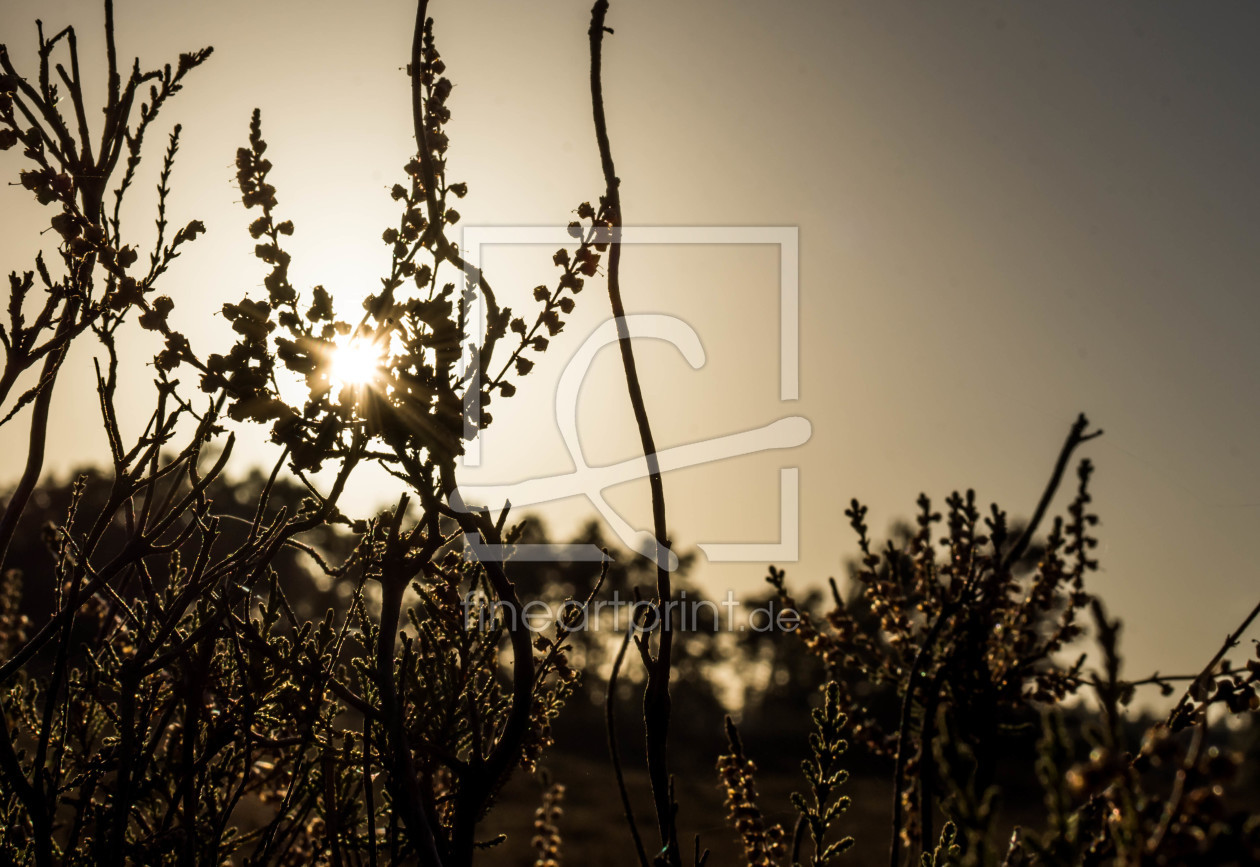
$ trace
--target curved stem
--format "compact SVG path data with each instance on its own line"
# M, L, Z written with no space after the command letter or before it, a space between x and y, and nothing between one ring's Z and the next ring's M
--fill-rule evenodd
M667 755L671 706L669 690L673 641L670 620L672 594L663 485L656 449L644 401L620 290L619 273L623 219L617 178L611 152L602 94L602 45L608 1L597 0L593 8L589 33L591 57L590 82L595 130L606 187L604 208L611 230L607 276L610 301L619 337L619 346L629 394L648 470L652 504L657 580L657 604L663 608L659 618L661 629L657 655L650 660L644 698L647 762L663 850L670 865L681 867L681 851L677 841L675 809L670 791Z
M43 468L51 402L56 378L65 355L66 345L47 356L40 374L40 381L44 383L33 405L26 465L18 484L5 507L0 523L0 564L4 563L19 520L37 484ZM77 302L71 302L63 313L58 332L69 331L74 325L78 308Z
M614 707L617 683L626 652L634 634L634 623L631 622L617 654L606 685L605 706L605 722L609 751L624 813L641 867L650 867L633 812L623 774L617 742Z

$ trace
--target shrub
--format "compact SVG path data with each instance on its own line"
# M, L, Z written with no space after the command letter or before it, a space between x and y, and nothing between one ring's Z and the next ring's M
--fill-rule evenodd
M143 262L119 215L139 175L150 126L211 51L194 51L159 69L120 71L111 0L105 0L106 75L102 127L92 138L74 28L38 38L38 70L27 80L0 45L0 149L22 148L21 184L49 210L56 254L11 277L0 387L0 425L30 413L25 466L0 516L0 615L0 861L17 864L418 864L463 867L504 839L485 835L482 825L514 773L536 771L562 709L602 658L611 657L604 707L611 764L635 859L643 867L707 863L699 835L684 849L669 747L678 677L694 707L713 698L709 642L676 638L672 621L628 633L613 647L574 631L607 580L635 585L644 621L675 597L688 558L671 552L659 465L623 313L619 272L622 208L601 92L606 1L595 2L590 22L591 98L605 193L575 209L571 246L554 252L555 284L536 287L532 311L515 316L447 235L468 185L446 177L450 84L424 0L419 1L409 68L416 149L391 192L401 216L381 233L391 264L360 313L340 312L327 288L293 286L285 244L297 229L283 214L258 110L235 162L266 294L224 303L233 345L203 348L173 327L168 271L206 228L194 218L172 231L166 208L182 130L172 129L157 173L156 242ZM1260 610L1253 610L1163 719L1134 740L1122 712L1140 685L1172 692L1175 678L1121 679L1117 623L1085 588L1094 546L1089 461L1079 464L1073 504L1036 537L1076 449L1095 436L1082 416L1072 428L1041 501L1018 532L996 505L983 517L971 492L948 497L944 516L921 497L916 530L877 549L856 500L846 513L858 539L857 594L820 618L795 601L782 571L770 567L774 595L803 614L799 636L826 674L790 835L759 806L754 751L729 718L718 775L745 864L838 864L865 830L845 828L846 731L867 751L893 760L890 863L957 864L1128 864L1260 860L1260 824L1223 800L1238 759L1216 745L1208 714L1255 712L1260 661L1235 669L1225 659ZM455 460L562 329L580 291L603 270L652 493L654 545L646 566L625 567L608 554L595 575L542 572L483 552L510 549L532 530L459 499ZM110 445L110 465L39 491L53 393L71 345L96 342L100 423ZM643 758L658 840L646 843L636 821L617 734L616 685L629 655L641 662ZM1045 826L1000 841L1001 749L1040 729L1033 769L1045 794ZM160 335L151 408L140 436L128 439L118 420L119 342L135 327ZM405 490L393 507L367 520L345 516L340 503L350 476L367 463L385 468ZM544 781L528 855L538 866L561 863L563 785ZM266 426L281 455L270 469L232 480L233 423ZM543 633L530 630L523 604L570 594L575 604ZM1066 661L1088 608L1096 626L1102 669ZM1067 699L1088 691L1098 706L1077 736L1065 711ZM485 307L485 329L467 344L463 328L473 301ZM895 697L895 714L865 706L857 686Z
M410 66L418 150L392 194L403 214L382 236L392 253L391 269L356 323L341 320L325 288L301 292L290 283L284 240L296 230L281 214L257 110L236 161L244 207L260 212L248 228L267 267L266 295L223 305L237 340L226 352L204 352L169 324L173 302L155 289L171 263L205 228L197 220L169 234L165 207L181 130L173 130L160 172L155 217L159 238L146 266L123 240L118 210L140 168L144 137L165 102L211 51L182 55L177 66L119 76L112 3L106 0L105 31L109 68L102 144L92 147L74 28L39 41L39 74L28 83L1 48L3 146L23 145L23 183L53 214L64 275L56 278L40 256L33 271L12 277L1 401L25 371L40 367L35 387L8 403L9 415L33 405L28 465L0 520L0 550L7 551L42 470L50 399L69 344L92 333L108 360L98 377L101 418L114 458L108 478L77 483L63 516L42 534L52 560L43 575L5 577L4 727L0 734L0 848L8 861L134 863L353 861L410 858L431 864L467 864L479 844L476 827L514 768L532 769L577 675L567 663L569 633L561 622L550 636L532 636L520 615L521 601L502 561L462 556L467 533L489 546L512 545L516 529L458 501L453 467L466 437L489 423L492 396L509 397L563 320L606 247L607 207L580 206L574 248L556 253L557 285L534 290L538 308L525 319L498 305L486 277L468 265L445 234L468 187L445 177L449 81L421 2ZM115 403L119 334L133 325L161 334L165 346L155 360L156 407L137 441L124 440ZM265 424L282 451L243 519L217 495L235 442L223 424L227 420ZM408 487L393 510L370 521L350 521L338 506L350 473L368 461L384 466ZM308 620L290 600L304 577L290 560L296 549L350 600ZM461 323L474 292L487 307L487 330L472 352L472 375L460 369ZM14 599L32 579L56 588L46 617L29 625L18 618ZM331 389L339 352L367 353L369 388ZM496 601L503 613L485 630L469 623L462 602L471 593ZM340 524L354 540L331 561L318 543ZM280 397L286 377L306 385L300 406ZM308 477L326 463L337 466L326 490ZM199 381L201 396L187 393L175 371ZM462 294L448 278L462 272L470 287ZM146 84L150 99L133 112ZM66 51L70 73L53 56Z

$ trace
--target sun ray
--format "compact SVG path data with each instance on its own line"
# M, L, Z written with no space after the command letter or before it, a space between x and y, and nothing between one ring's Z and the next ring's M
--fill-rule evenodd
M348 338L338 342L332 355L329 370L329 376L333 386L361 388L370 386L381 378L384 359L384 353L379 345L373 341L363 338Z

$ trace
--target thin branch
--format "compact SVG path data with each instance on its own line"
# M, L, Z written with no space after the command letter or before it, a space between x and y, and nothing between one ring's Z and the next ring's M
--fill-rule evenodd
M664 490L656 449L643 397L620 289L619 273L623 219L619 194L619 179L616 175L607 128L602 90L602 45L608 8L608 0L597 0L593 7L589 34L591 58L590 82L594 124L606 190L603 206L611 231L607 278L610 301L619 337L619 346L629 394L648 470L652 504L657 578L657 602L666 613L659 618L661 630L657 655L649 666L644 702L648 771L653 793L662 845L671 866L681 867L682 858L677 836L674 804L670 792L667 753L671 706L669 691L673 643L668 604L672 597Z
M627 649L634 634L634 622L628 624L626 635L615 658L606 686L604 707L607 742L625 818L630 831L641 867L650 867L633 812L632 806L624 778L617 741L614 706L618 679Z
M1258 602L1240 624L1225 640L1220 648L1203 669L1193 680L1167 719L1170 726L1183 713L1186 706L1193 698L1196 691L1209 683L1217 666L1229 651L1237 646L1242 636L1256 619L1260 616L1260 602Z
M1059 455L1050 479L1031 519L1018 540L1002 559L1002 570L1009 570L1025 553L1056 492L1075 449L1083 443L1102 435L1102 430L1085 434L1089 422L1082 412L1073 425Z

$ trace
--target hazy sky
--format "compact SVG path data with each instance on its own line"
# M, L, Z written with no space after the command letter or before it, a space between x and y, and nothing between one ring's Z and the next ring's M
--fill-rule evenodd
M674 313L695 327L708 359L696 372L665 344L641 345L648 404L661 446L706 439L802 414L814 425L807 446L673 473L665 481L676 543L777 540L779 467L800 466L800 563L781 564L801 586L840 573L855 549L842 512L851 496L869 503L876 532L911 513L916 495L970 487L1016 514L1030 513L1072 419L1082 410L1107 433L1083 450L1095 463L1102 572L1091 585L1125 621L1130 673L1197 671L1260 593L1253 542L1260 515L1260 372L1257 222L1260 217L1260 77L1254 47L1260 8L1241 3L683 3L613 0L606 54L607 104L627 223L638 225L763 225L800 227L800 401L779 402L778 257L774 247L628 248L622 278L630 311ZM283 214L296 220L294 285L326 284L349 316L389 263L379 233L396 218L388 194L411 150L406 64L413 10L409 3L118 1L120 51L154 64L209 43L217 53L170 105L151 145L177 120L185 126L172 203L174 222L199 216L210 231L176 263L164 287L178 302L173 319L203 352L228 345L218 307L262 286L230 166L254 106L261 106ZM587 99L587 3L432 2L439 43L454 83L450 177L469 181L465 225L559 225L602 188ZM584 336L608 315L602 283L593 283L566 330L508 405L498 405L480 480L500 482L571 469L551 409L555 379ZM631 458L637 448L615 351L601 353L583 391L579 419L589 464ZM94 425L89 353L79 352L62 377L51 438L56 470L105 454ZM29 70L37 15L51 32L73 21L99 69L97 3L8 0L0 8L0 37ZM0 252L5 270L26 268L44 218L19 187L0 189ZM548 247L497 251L487 262L501 297L528 309L529 288L554 276ZM757 590L765 565L701 566L699 576L715 592ZM25 418L0 429L4 480L17 477ZM630 483L611 494L634 524L648 526L646 485ZM151 388L142 365L154 347L140 338L128 345L137 408ZM386 498L382 478L369 476L352 493L360 509ZM549 512L557 529L569 529L591 510L574 500ZM254 432L245 452L263 459L269 452ZM156 150L139 188L152 189ZM11 152L0 163L12 177L18 160Z

